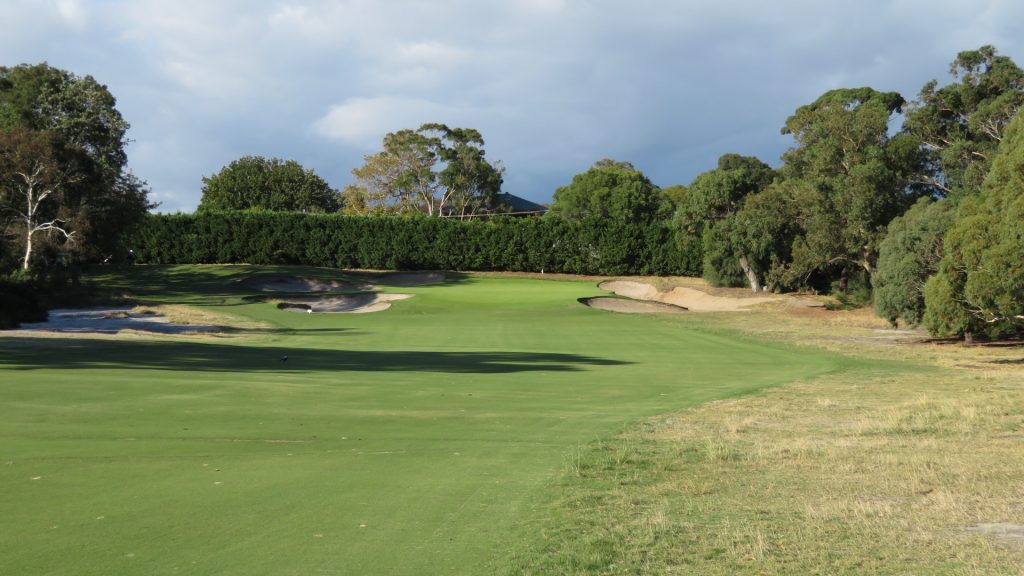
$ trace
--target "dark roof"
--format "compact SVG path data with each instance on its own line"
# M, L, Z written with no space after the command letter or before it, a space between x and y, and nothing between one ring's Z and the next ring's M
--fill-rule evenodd
M545 212L549 209L544 206L514 195L509 193L502 193L497 195L497 203L508 207L511 212Z

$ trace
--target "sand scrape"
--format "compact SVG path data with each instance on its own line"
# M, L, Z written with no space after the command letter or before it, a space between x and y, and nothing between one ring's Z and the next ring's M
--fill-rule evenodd
M592 308L613 312L635 314L679 314L688 312L685 307L660 302L612 297L579 298L579 302Z
M386 310L391 307L391 302L414 297L410 294L375 294L371 293L346 296L334 296L319 298L310 298L290 299L278 303L277 307L282 310L305 313L368 313Z
M80 309L50 309L47 322L31 323L22 323L18 331L40 332L115 334L124 330L165 334L190 334L220 331L222 327L206 325L197 325L173 323L165 316L147 311L137 311L130 307L116 307L112 308Z
M764 303L782 300L783 296L760 296L740 297L716 296L695 288L685 287L675 287L667 292L661 292L653 285L641 282L621 280L613 280L600 283L598 288L641 301L656 302L678 306L694 312L747 311L753 306Z

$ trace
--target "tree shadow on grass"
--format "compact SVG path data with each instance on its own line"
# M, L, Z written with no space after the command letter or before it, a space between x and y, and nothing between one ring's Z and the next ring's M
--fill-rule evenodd
M378 372L423 372L481 374L500 374L545 371L566 372L581 371L594 366L621 366L629 362L575 354L510 352L394 351L359 351L277 347L258 347L208 343L153 341L124 341L69 339L11 339L0 341L0 366L9 370L59 369L66 370L104 369L136 369L232 373L261 372L295 373L325 371Z
M116 299L125 294L138 301L167 304L234 306L248 304L261 293L247 286L241 281L254 277L298 277L353 282L380 281L381 285L396 289L402 284L391 286L387 281L388 276L410 274L411 272L378 273L298 266L271 265L259 266L238 265L234 266L166 265L140 265L120 268L96 267L88 277L98 284L105 295ZM444 281L426 286L450 286L474 281L470 275L456 272L446 272Z

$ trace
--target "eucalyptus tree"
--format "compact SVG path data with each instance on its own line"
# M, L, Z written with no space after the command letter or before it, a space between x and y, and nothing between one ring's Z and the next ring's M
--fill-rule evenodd
M343 191L350 213L421 213L431 216L467 216L494 208L503 180L503 169L500 163L487 161L482 135L473 128L451 128L443 124L428 123L415 130L405 129L385 135L381 151L365 157L363 166L354 169L355 182Z
M930 81L922 88L916 100L907 107L903 130L920 140L925 159L917 180L926 186L926 192L939 201L921 201L903 216L894 220L880 249L877 274L874 283L876 312L891 322L920 323L925 311L924 287L928 278L936 273L943 253L945 231L954 219L958 203L979 193L991 166L993 157L1009 121L1024 102L1024 73L1010 58L998 55L994 46L984 46L976 50L960 52L950 65L950 73L956 81L939 88L937 79Z
M957 81L940 87L934 79L925 84L915 101L907 107L903 130L919 138L926 151L929 168L920 175L920 181L932 187L934 196L960 196L978 192L990 167L993 155L1009 122L1024 103L1024 72L1008 57L999 55L994 46L984 46L978 49L960 52L950 65L950 73Z
M924 322L929 331L938 335L963 335L968 338L977 333L993 336L1024 335L1024 195L1024 115L1020 113L1005 130L1004 137L994 156L991 169L978 196L965 199L958 207L956 220L945 235L943 256L936 274L930 278L925 286L925 307Z
M767 271L760 264L762 259L755 260L751 247L748 225L759 224L761 220L750 213L743 224L737 218L749 198L767 188L776 177L775 170L755 157L727 154L719 158L717 168L697 176L687 188L686 201L679 211L680 224L685 228L701 233L703 241L704 275L713 285L748 285L753 291L760 291L765 285L764 278Z
M882 92L865 88L831 90L811 104L800 107L786 122L783 133L792 135L796 144L783 155L783 177L804 182L800 201L802 230L795 240L786 280L795 285L808 284L813 277L826 280L839 279L839 290L845 290L849 274L858 272L867 285L875 271L879 246L889 222L904 211L926 191L914 180L925 160L918 138L906 133L889 134L890 124L906 102L897 92Z

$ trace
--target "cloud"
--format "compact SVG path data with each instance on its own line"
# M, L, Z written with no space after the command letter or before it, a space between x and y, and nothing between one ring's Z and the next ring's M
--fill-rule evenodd
M660 184L686 183L726 152L753 154L775 164L790 140L778 131L792 111L834 87L867 85L913 97L927 80L949 81L946 68L957 52L989 44L1024 64L1024 42L1017 25L1024 17L1024 5L1007 0L915 0L847 2L800 0L779 4L748 0L634 0L491 0L390 0L176 0L8 0L0 3L0 18L6 25L0 48L11 64L43 61L108 83L131 127L130 165L165 201L164 210L192 209L199 201L200 178L243 154L262 154L299 159L341 187L364 153L378 148L385 133L430 122L478 128L486 139L488 158L503 160L516 193L541 201L596 160L606 156L634 162Z
M57 14L67 23L73 27L80 30L85 28L88 24L89 18L88 12L80 0L58 0L56 4Z
M386 96L373 98L351 98L330 108L328 112L315 123L315 129L321 134L329 139L338 140L360 148L369 149L379 146L383 137L387 133L406 128L416 128L424 123L435 122L463 125L463 120L473 113L470 109L453 107L421 99Z

